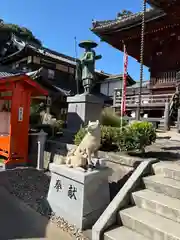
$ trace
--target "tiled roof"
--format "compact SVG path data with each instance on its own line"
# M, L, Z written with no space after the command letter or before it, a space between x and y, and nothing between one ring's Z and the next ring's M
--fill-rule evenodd
M28 48L28 47L30 48L34 51L44 56L46 56L54 59L57 60L64 62L65 62L71 65L76 66L76 59L72 57L62 54L46 48L38 48L35 46L29 44L25 47ZM95 69L95 71L96 73L104 76L108 76L109 74L103 72L103 71Z
M47 56L55 59L58 60L68 63L72 65L76 65L76 61L75 58L70 58L70 57L63 54L60 54L56 52L55 54L55 52L50 50L51 49L43 48L38 48L32 45L27 45L35 51L45 56Z
M45 56L47 56L55 59L56 60L57 60L68 63L71 65L76 66L76 59L72 57L56 52L46 48L42 48L40 49L39 47L39 49L31 45L30 46L31 48L37 52ZM95 72L98 74L108 76L109 74L103 72L103 71L95 69Z
M114 20L102 21L97 21L93 22L93 26L91 30L94 32L103 30L101 31L112 29L122 29L127 27L131 27L139 23L141 23L142 16L142 12L138 12L127 16L127 17L118 18ZM157 18L161 17L165 15L164 11L160 10L161 9L150 8L149 10L148 8L145 14L145 19L146 21L153 20Z
M122 80L123 78L123 74L122 73L120 74L116 74L110 75L106 78L105 79L103 82L104 83L113 81ZM135 84L135 82L128 73L128 79L127 77L128 82L130 85Z
M72 90L68 91L54 85L51 85L60 92L62 93L63 92L65 96L69 96L71 91Z
M108 79L107 77L106 80L110 80L120 78L124 77L123 76L123 74L117 74L115 75L116 74L110 75L109 75Z
M1 78L5 78L12 77L22 75L26 75L33 78L34 77L38 75L41 71L41 69L35 71L29 72L20 71L12 70L7 71L5 67L5 70L4 68L0 68L0 80Z
M30 72L25 72L9 71L1 71L1 67L0 70L0 80L5 78L17 76L24 75L26 75L34 80L38 78L40 76L42 69L42 68L38 70ZM71 95L70 94L70 91L67 91L61 88L51 84L51 87L62 94L62 95L67 96Z
M10 73L6 72L0 72L0 79L3 78L14 76L19 75L19 74Z
M12 57L19 55L17 54L22 54L22 52L26 52L27 49L30 49L35 52L44 56L46 56L56 60L57 61L59 61L70 64L71 65L74 67L76 66L76 59L72 57L47 48L43 47L39 47L38 45L34 44L28 42L26 43L21 39L13 34L12 33L11 40L13 41L13 45L15 45L18 49L18 51L1 59L0 59L2 62L6 62L8 59L12 59ZM97 74L104 76L108 76L109 74L104 73L103 71L95 70Z

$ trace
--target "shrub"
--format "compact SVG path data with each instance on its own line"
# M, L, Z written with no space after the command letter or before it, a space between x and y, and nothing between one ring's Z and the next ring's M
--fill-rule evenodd
M156 133L152 123L150 123L145 121L143 122L134 122L123 129L123 132L118 140L118 144L121 151L132 151L137 150L143 152L145 151L145 147L152 144L156 139Z
M32 103L30 109L30 124L32 125L36 125L40 123L41 123L41 117L39 111L39 105L36 103Z
M51 126L53 133L53 135L56 135L58 132L58 134L63 132L62 131L64 125L64 121L62 120L56 120L56 122L55 120Z
M64 121L60 119L58 120L57 120L54 122L53 127L55 127L57 131L58 131L62 130L64 123Z
M108 126L120 128L120 127L123 126L127 125L128 122L124 119L122 117L122 119L114 113L113 109L111 108L106 108L102 111L101 122L103 126ZM121 119L122 121L122 125L121 125Z
M108 126L101 126L101 150L108 151L117 150L118 147L120 151L132 152L137 151L145 152L144 151L146 146L151 145L156 139L156 133L152 123L146 122L134 122L122 128L122 131L119 126L119 128ZM75 136L74 143L77 145L79 145L86 133L86 129L85 128L81 128Z
M118 148L117 144L116 144L119 138L120 132L120 128L118 128L107 126L101 126L101 150L110 151L110 150L114 150ZM87 132L85 128L80 128L80 129L75 136L74 143L77 145L79 145L82 140Z
M75 145L77 145L78 146L84 137L86 133L86 129L82 127L81 127L77 133L76 134L74 140Z
M102 150L106 149L104 150L110 150L114 148L116 145L117 147L117 141L119 138L121 134L121 132L120 128L113 127L107 126L101 126L101 146L102 144L101 148Z
M39 113L33 113L35 114L31 114L30 117L30 125L36 125L40 123L41 122L41 118Z

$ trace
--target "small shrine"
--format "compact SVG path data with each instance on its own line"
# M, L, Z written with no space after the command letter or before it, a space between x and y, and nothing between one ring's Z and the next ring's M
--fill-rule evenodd
M25 73L19 74L6 73L0 72L0 135L0 155L5 159L4 163L7 165L11 165L26 164L28 161L28 141L29 123L30 111L31 97L39 96L43 95L47 96L48 92L44 89L35 81L31 79L30 75Z

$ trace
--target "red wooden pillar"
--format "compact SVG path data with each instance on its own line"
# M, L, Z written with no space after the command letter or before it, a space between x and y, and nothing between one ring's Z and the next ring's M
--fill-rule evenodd
M15 82L12 91L11 113L10 137L10 146L9 159L5 162L8 163L25 163L27 162L28 146L28 141L29 121L30 109L31 93L30 89L29 89L22 84L22 82Z
M5 164L19 164L28 162L28 142L29 122L30 110L31 96L49 95L47 94L49 93L45 90L37 83L27 76L21 75L22 76L8 77L0 80L0 91L12 91L12 96L5 97L4 99L11 100L11 106L10 133L6 135L0 135L0 155L6 157Z

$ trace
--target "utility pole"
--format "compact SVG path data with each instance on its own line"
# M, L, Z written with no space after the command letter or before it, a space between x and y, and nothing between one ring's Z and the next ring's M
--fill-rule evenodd
M139 122L140 118L141 108L141 100L142 90L143 74L144 55L144 41L145 25L145 20L146 4L146 0L141 0L143 1L142 4L143 8L141 9L143 10L142 13L142 18L141 35L141 40L140 57L140 82L139 91L138 104L136 114L136 118Z

